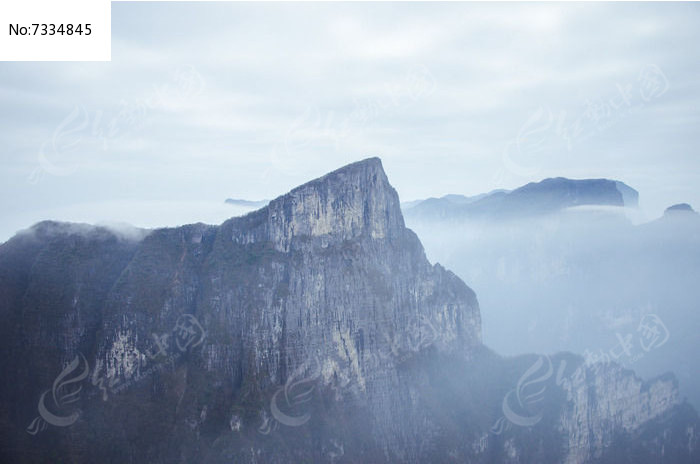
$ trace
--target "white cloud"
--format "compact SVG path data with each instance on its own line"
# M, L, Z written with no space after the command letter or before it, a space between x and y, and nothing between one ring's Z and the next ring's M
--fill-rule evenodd
M338 166L369 155L382 156L390 178L404 200L450 193L474 194L500 187L514 187L545 175L621 177L642 192L642 203L656 213L673 200L700 204L698 180L687 173L698 172L697 131L700 61L698 22L700 10L696 4L529 4L525 3L367 4L124 3L113 5L113 61L109 63L0 63L0 137L4 166L0 176L0 205L4 218L23 218L84 202L86 197L109 206L127 196L140 201L187 201L217 204L228 196L270 198ZM568 149L560 127L553 123L546 150L520 160L540 166L534 178L520 176L505 167L502 154L537 108L549 108L556 117L565 114L568 123L585 112L589 101L610 99L619 85L636 84L641 68L654 63L668 79L669 91L635 111L615 113L615 121L600 123ZM57 165L77 167L71 175L30 177L40 167L39 150L77 106L87 112L87 124L80 132L81 142L49 158Z

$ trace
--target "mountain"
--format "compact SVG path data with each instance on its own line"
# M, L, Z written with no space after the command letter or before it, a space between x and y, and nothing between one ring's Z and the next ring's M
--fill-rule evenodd
M0 368L6 381L0 384L0 461L5 462L227 462L539 462L681 462L698 462L698 414L679 397L677 381L669 375L645 382L614 363L590 364L571 354L501 358L481 343L481 315L475 293L450 271L428 262L418 237L405 227L398 196L376 158L354 163L301 186L256 211L215 226L197 224L124 236L102 227L49 222L39 223L0 246Z
M427 213L441 217L447 215L456 207L473 203L486 197L493 195L499 195L510 191L499 189L490 192L476 195L471 197L457 194L450 194L437 198L432 197L427 199L404 202L401 205L402 210L406 212L417 206L421 205L419 211L427 211L431 209L438 210Z
M254 208L259 208L265 206L270 202L267 200L258 200L254 201L242 199L227 198L225 201L226 204Z
M444 203L454 205L460 205L469 204L491 195L506 193L510 191L503 189L497 189L490 192L476 195L470 197L468 196L456 194L448 194L438 198L431 197L431 198L400 203L403 211L425 202L431 202L437 204Z
M670 370L679 378L680 394L696 407L700 407L700 362L695 355L700 348L697 332L700 327L700 295L694 289L700 279L700 216L687 204L672 205L659 219L635 225L619 207L594 206L565 208L546 214L506 214L499 199L492 201L492 214L465 216L422 216L406 212L407 225L417 233L430 260L440 262L470 284L476 291L485 310L482 314L484 342L499 353L513 355L534 352L574 351L592 358L612 359L646 378L658 376ZM657 320L663 343L651 349L642 345L645 321ZM569 204L567 189L554 189L561 198L533 201L531 209L547 211L546 204ZM625 200L631 193L611 180L602 184L619 190L625 205L635 204ZM540 184L531 184L530 190Z
M420 220L509 219L548 214L572 207L593 205L598 206L615 206L638 207L638 192L622 182L605 179L591 179L575 180L559 177L545 179L537 183L530 183L511 191L505 190L495 190L489 193L470 197L455 195L448 195L441 198L433 198L410 204L403 210L408 218Z
M664 211L664 216L674 215L679 213L684 214L693 213L697 214L690 204L684 203L679 203L681 204L676 204L669 207Z

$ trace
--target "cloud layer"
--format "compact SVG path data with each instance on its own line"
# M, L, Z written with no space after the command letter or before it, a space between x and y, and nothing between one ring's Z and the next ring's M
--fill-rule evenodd
M271 198L300 183L364 156L380 156L402 200L453 193L471 194L518 185L550 176L617 178L640 190L642 207L653 217L669 204L684 201L700 207L700 165L697 155L700 89L699 8L696 4L343 4L113 3L112 63L0 63L0 143L4 163L1 175L2 240L38 219L72 219L81 204L103 205L96 214L80 214L80 220L123 220L146 226L157 216L166 224L213 219L211 211L170 217L160 211L148 214L147 207L172 203L161 210L175 211L178 204L219 203L228 197Z

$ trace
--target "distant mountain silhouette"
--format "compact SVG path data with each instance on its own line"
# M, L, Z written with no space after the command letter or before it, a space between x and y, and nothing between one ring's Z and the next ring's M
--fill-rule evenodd
M671 374L645 381L616 363L590 365L577 355L500 357L482 344L481 312L475 292L448 269L429 262L417 235L405 226L398 197L377 157L346 166L302 185L257 210L218 225L192 224L122 236L102 227L44 221L0 245L0 373L0 463L295 463L579 463L698 463L700 423L697 413L681 399L677 381ZM529 293L518 294L524 303Z
M254 201L242 199L227 198L225 201L226 204L255 208L259 208L264 206L268 204L270 200L262 200Z
M412 204L408 207L404 206L404 211L407 217L430 220L437 219L455 220L475 218L484 218L503 219L546 214L577 206L605 206L638 207L638 192L622 182L608 179L589 179L577 180L558 177L545 179L540 182L527 184L514 190L495 190L489 193L470 197L458 195L447 195L441 198L432 198Z
M692 213L697 214L693 208L689 204L685 203L681 203L679 204L675 204L669 207L665 210L664 215L666 216L670 214L681 213Z

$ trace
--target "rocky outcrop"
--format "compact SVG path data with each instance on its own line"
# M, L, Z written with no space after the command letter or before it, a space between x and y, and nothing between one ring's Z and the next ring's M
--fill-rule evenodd
M569 464L580 464L601 458L622 434L633 434L646 424L659 417L681 404L675 379L668 377L658 379L650 383L646 383L618 365L609 363L581 369L563 383L562 388L566 394L567 406L562 412L560 424L568 439L568 451L565 462Z
M639 443L617 442L617 431L637 430L659 414L670 414L675 425L695 424L696 416L679 418L672 412L679 404L663 382L640 388L631 375L589 377L604 399L573 389L568 399L559 386L551 387L546 420L497 435L491 431L509 391L527 371L528 359L504 360L482 347L479 307L474 292L448 270L428 262L416 235L404 226L397 195L377 158L352 164L302 186L257 211L215 226L201 224L122 235L102 228L43 222L0 246L0 314L3 318L0 367L7 381L1 385L0 420L2 462L45 462L58 459L73 462L492 462L506 456L514 462L558 462L568 453L573 462L590 462L618 443L626 451ZM671 441L665 434L651 436L690 460L696 451ZM639 412L630 399L641 393L649 405ZM597 416L602 432L581 419ZM550 439L567 452L549 452Z

